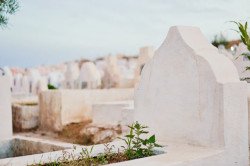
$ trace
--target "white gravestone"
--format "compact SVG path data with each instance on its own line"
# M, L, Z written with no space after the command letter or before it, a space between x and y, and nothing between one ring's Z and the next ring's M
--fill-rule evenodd
M141 123L150 126L150 131L155 134L158 139L164 142L169 146L165 149L167 153L147 159L134 161L132 165L167 165L190 166L248 166L248 131L247 96L247 86L245 82L239 81L239 77L236 69L232 62L222 54L219 54L217 49L206 40L199 29L194 27L177 26L170 28L167 38L156 52L154 57L147 63L142 72L140 81L135 91L135 119Z
M140 48L140 51L138 59L136 68L135 73L134 80L135 78L135 84L139 81L142 69L144 68L144 66L148 61L150 59L153 57L155 50L154 52L154 47L152 46L146 46L148 47L144 47Z
M10 78L7 76L0 76L0 139L8 138L12 136L12 118L11 103L11 99L10 82Z
M68 89L76 89L78 87L77 83L77 79L78 81L80 71L79 70L78 64L74 62L69 62L71 63L68 63L66 72L65 73L65 83L66 83L65 87Z
M82 64L79 77L79 88L82 89L95 89L100 87L101 85L101 76L98 70L93 62L86 62Z

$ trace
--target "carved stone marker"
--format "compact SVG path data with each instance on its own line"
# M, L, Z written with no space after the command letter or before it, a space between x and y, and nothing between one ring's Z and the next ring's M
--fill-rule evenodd
M168 145L166 154L157 156L147 161L147 165L170 165L176 162L180 165L184 166L236 166L248 166L248 131L247 96L247 86L245 82L241 82L236 69L232 62L222 54L206 40L199 29L194 27L178 26L171 27L166 39L150 61L145 66L142 72L141 78L135 92L135 119L141 123L150 126L150 130L154 133L159 140L164 141ZM137 164L146 160L143 159L132 164Z

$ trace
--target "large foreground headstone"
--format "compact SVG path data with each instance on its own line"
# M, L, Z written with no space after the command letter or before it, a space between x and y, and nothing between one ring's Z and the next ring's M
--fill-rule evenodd
M154 133L159 140L166 141L169 146L167 153L163 155L147 160L147 164L164 165L171 165L174 161L179 163L175 165L190 166L248 166L248 131L247 96L247 86L245 82L239 81L239 77L236 69L232 62L222 54L206 40L198 28L192 27L179 26L171 28L166 39L161 46L156 52L154 57L146 64L142 72L140 81L135 92L135 119L141 123L150 126L150 130ZM145 161L141 160L134 164Z
M6 138L13 136L12 135L12 120L11 103L11 98L10 85L10 81L8 76L0 76L0 140Z

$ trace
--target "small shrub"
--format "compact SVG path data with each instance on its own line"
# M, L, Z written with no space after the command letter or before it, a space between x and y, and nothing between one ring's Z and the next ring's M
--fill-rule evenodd
M46 85L48 86L48 89L53 90L58 89L56 87L50 84Z
M133 159L138 158L150 156L155 154L154 153L152 150L154 147L163 147L160 145L156 144L155 137L155 135L153 135L147 139L142 139L141 136L143 134L148 134L148 131L143 130L149 127L145 126L144 126L136 122L137 123L130 125L132 126L128 126L130 129L130 134L125 136L125 138L119 138L126 142L127 147L123 147L125 148L125 154L128 155L129 159Z

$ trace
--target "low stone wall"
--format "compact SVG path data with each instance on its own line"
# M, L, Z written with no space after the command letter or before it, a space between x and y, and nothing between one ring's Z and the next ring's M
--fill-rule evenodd
M92 120L92 104L99 102L119 101L126 100L133 100L134 95L134 91L133 87L128 89L101 89L87 90L89 89L81 90L50 90L41 92L39 96L39 125L40 129L55 131L61 131L64 126L70 123L75 122L75 123L80 122L87 120Z
M17 132L22 131L23 131L35 128L39 125L38 124L39 108L38 105L34 104L28 105L30 104L12 104L12 115L13 131Z
M17 157L30 155L39 154L56 151L62 150L69 149L73 147L73 144L56 142L53 142L40 139L23 137L21 136L16 136L12 138L0 141L0 162L1 164L1 159L13 157Z

